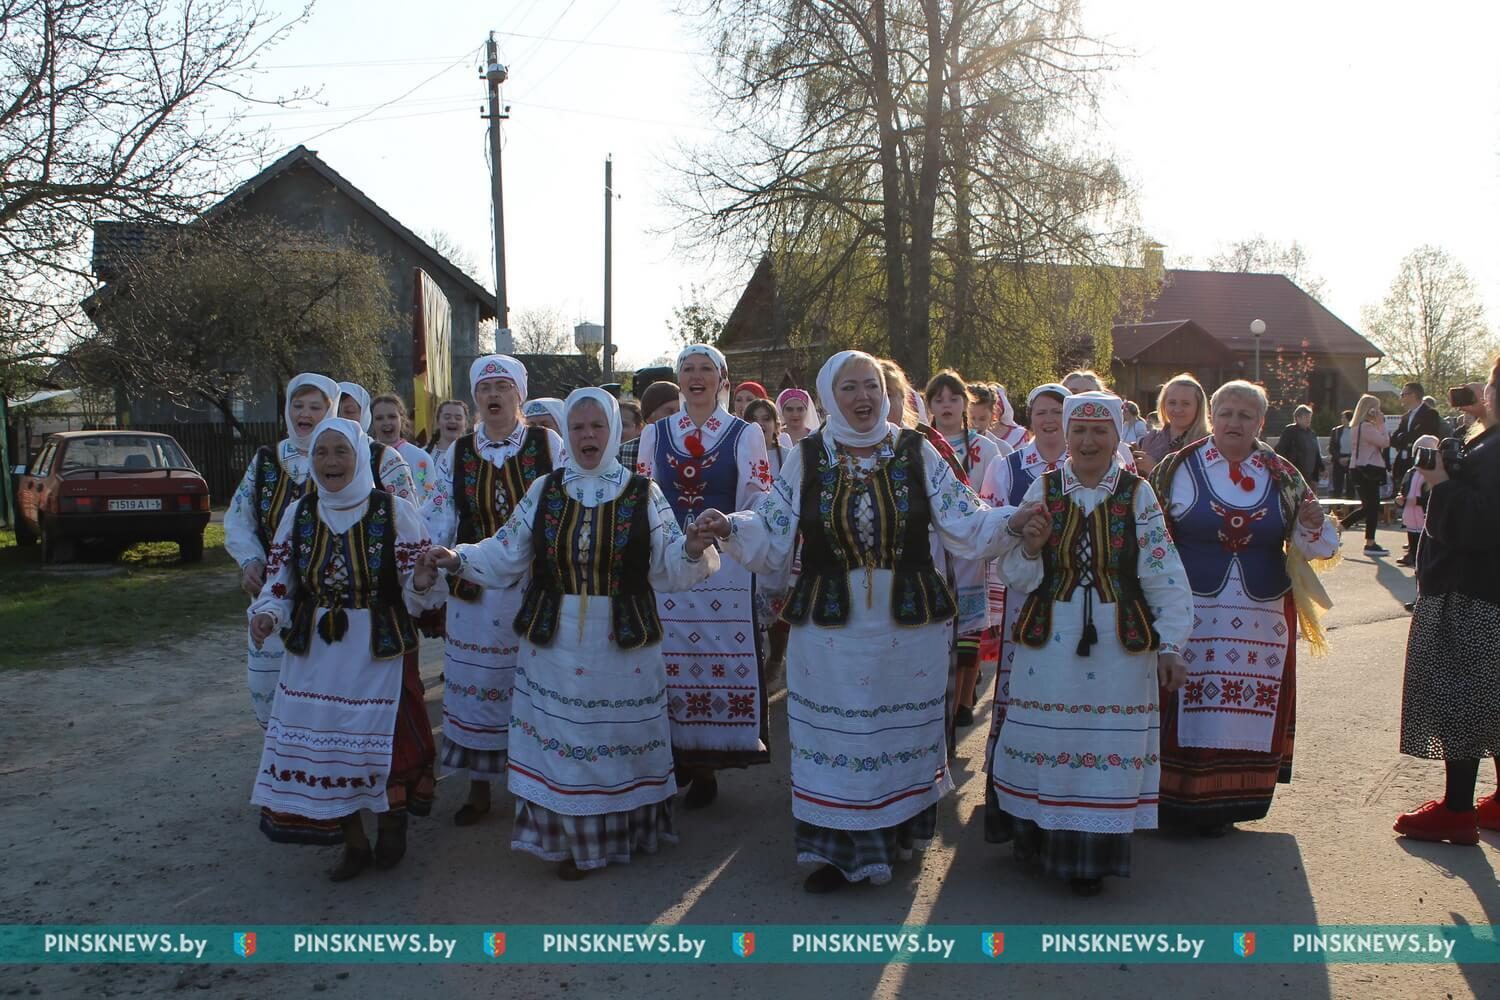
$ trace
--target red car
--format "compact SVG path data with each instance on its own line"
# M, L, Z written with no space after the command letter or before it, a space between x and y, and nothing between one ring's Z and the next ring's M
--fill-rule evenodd
M202 560L203 532L210 519L210 494L206 483L176 441L167 434L127 431L60 432L50 436L17 487L17 542L24 545L41 542L45 562L69 561L80 542L119 549L142 541L176 541L184 563Z

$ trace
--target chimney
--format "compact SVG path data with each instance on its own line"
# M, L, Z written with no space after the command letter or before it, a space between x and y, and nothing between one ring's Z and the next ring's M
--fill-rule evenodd
M1145 244L1143 252L1145 270L1159 272L1164 270L1164 255L1165 245L1152 241Z

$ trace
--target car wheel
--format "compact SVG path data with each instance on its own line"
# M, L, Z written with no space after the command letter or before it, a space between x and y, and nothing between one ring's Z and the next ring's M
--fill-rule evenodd
M42 558L45 563L60 563L73 561L75 550L75 544L70 540L58 537L54 529L50 528L46 520L42 520L41 533Z
M180 554L180 561L184 563L197 563L202 561L204 548L203 538L201 534L183 537L179 542Z

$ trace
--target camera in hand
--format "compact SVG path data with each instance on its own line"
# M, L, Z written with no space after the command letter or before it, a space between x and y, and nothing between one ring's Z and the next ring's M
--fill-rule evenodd
M1449 387L1448 392L1449 406L1456 408L1472 406L1476 405L1477 399L1474 390L1467 386Z
M1456 476L1463 460L1462 443L1458 438L1445 438L1438 448L1416 448L1413 453L1413 461L1416 468L1424 470L1436 469L1439 460L1450 477Z

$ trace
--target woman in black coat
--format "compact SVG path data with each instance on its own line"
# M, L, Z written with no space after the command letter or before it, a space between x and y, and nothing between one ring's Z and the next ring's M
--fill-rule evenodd
M1469 845L1478 844L1478 827L1500 830L1500 802L1494 794L1473 802L1480 758L1493 757L1500 763L1500 429L1496 387L1500 379L1500 362L1497 358L1485 391L1492 426L1463 443L1461 461L1423 471L1431 485L1424 531L1418 548L1417 573L1420 594L1411 623L1406 657L1400 752L1446 763L1447 783L1445 799L1431 801L1397 819L1394 829L1407 837Z

